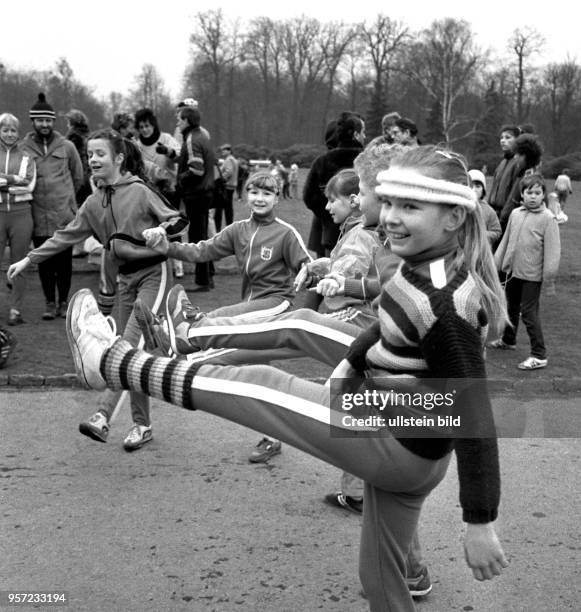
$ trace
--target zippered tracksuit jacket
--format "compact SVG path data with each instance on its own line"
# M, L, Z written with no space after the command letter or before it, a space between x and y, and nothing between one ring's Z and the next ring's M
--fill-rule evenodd
M9 147L0 142L0 264L6 247L9 244L11 264L24 258L29 247L33 228L33 221L31 208L36 180L36 167L32 156L25 151L22 144L18 142ZM26 279L22 274L13 279L10 301L10 307L20 312L23 304L26 286Z
M137 296L156 313L163 305L168 292L172 285L172 272L165 256L146 248L142 235L143 230L159 226L164 227L169 238L176 237L187 232L188 221L139 178L128 173L117 184L100 187L86 199L71 222L28 255L32 263L38 263L93 235L103 244L112 263L118 265L119 277L119 316L123 337L136 347L141 341L141 332L133 313L133 305ZM149 399L141 394L131 393L131 406L133 419L136 424L149 426ZM108 397L101 410L110 417L118 398Z

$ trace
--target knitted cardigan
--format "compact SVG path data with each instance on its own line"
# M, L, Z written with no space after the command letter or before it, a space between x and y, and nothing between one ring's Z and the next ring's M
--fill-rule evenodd
M356 370L362 371L369 368L383 370L386 376L412 375L424 378L453 379L485 379L483 347L488 327L487 317L481 305L480 293L472 276L462 264L443 287L436 288L431 280L403 262L393 277L383 288L379 301L378 322L360 335L352 344L346 358ZM483 380L477 395L470 386L455 399L453 416L460 415L463 423L469 427L471 434L468 438L407 438L395 436L402 445L412 452L427 459L438 459L455 449L457 457L460 486L460 497L464 520L471 523L485 523L496 519L500 493L500 482L497 444L491 407L485 384ZM432 414L439 414L436 406Z

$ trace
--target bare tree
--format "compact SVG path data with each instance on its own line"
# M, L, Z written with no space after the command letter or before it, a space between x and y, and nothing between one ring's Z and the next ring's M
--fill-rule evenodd
M439 108L440 128L446 142L452 142L452 131L466 120L457 116L455 107L459 97L468 91L473 83L483 57L480 50L475 44L471 27L466 21L447 18L432 22L431 27L421 32L419 41L411 46L405 70L426 92L431 100L430 109ZM463 138L467 134L462 134L459 138Z
M516 122L520 124L525 120L528 113L525 109L524 98L525 94L527 74L529 70L527 63L530 58L541 51L544 45L545 41L542 35L535 28L527 27L515 29L509 40L508 47L515 54L516 62L516 97L515 112Z
M164 89L164 83L156 68L153 64L146 63L142 67L141 71L135 79L135 88L132 92L131 98L135 101L137 106L150 108L157 114L167 95Z
M236 26L226 22L222 10L218 9L198 13L196 17L197 29L190 35L190 41L194 48L194 54L199 55L201 60L207 64L212 74L212 95L213 103L211 116L213 120L211 130L212 134L216 136L217 140L221 139L223 130L221 105L223 84L227 66L238 59L239 50L236 45L237 35L232 36L232 29L236 30Z
M303 15L283 22L283 47L286 66L291 79L292 87L292 93L290 123L294 126L301 138L305 130L301 120L305 110L301 104L308 83L313 84L316 80L324 63L322 54L316 44L320 31L320 23L315 19Z
M581 86L581 69L575 60L568 58L565 62L558 64L552 63L545 68L543 82L548 94L552 133L552 151L554 155L559 155L568 149L564 140L564 127L575 103L579 98Z
M371 126L372 130L378 131L381 124L381 118L387 109L386 106L390 90L390 78L392 70L399 57L399 52L404 48L409 36L409 30L402 23L395 21L380 13L371 24L364 23L360 24L360 34L365 46L365 51L368 55L373 71L373 89L371 107Z

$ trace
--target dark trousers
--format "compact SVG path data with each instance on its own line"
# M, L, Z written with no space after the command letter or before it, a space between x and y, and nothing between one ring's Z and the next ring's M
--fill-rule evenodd
M526 328L531 343L531 356L541 359L546 359L546 350L541 325L539 311L542 282L528 281L514 277L510 277L505 287L508 315L513 328L506 327L502 339L506 344L515 345L520 317Z
M212 193L199 193L201 194L188 195L184 196L183 200L187 217L189 221L188 238L189 242L197 242L208 239L208 210L212 200ZM196 263L195 276L195 280L198 285L202 286L206 286L210 284L210 266L209 262Z
M217 232L221 231L222 225L222 213L224 213L225 221L225 226L230 225L233 221L233 202L234 190L226 189L226 196L225 200L222 200L221 205L215 208L215 216L214 218Z
M39 276L43 292L47 303L57 303L56 297L58 291L58 303L63 303L67 302L70 290L72 277L72 258L73 248L69 247L63 251L44 261L38 264L38 268ZM35 248L43 244L50 237L42 237L34 236L33 243Z

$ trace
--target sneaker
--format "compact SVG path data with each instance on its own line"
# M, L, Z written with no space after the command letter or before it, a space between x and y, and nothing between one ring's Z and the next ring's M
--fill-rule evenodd
M50 302L46 304L46 308L44 314L43 312L42 319L45 320L53 320L57 317L56 311L56 307L55 303L51 302Z
M190 301L182 285L177 284L169 291L166 302L166 310L168 329L171 347L175 354L183 355L195 352L199 350L191 344L188 337L188 332L192 324L199 320L203 315Z
M143 302L140 298L136 298L134 305L134 311L136 319L144 338L144 349L150 353L158 349L165 355L172 354L172 352L169 335L164 327L162 322L158 316L154 315L148 305Z
M18 310L14 309L10 309L10 311L7 323L11 326L19 325L24 323L24 320L21 314Z
M66 324L67 337L72 354L77 375L79 379L86 388L101 390L106 389L106 384L100 373L100 363L103 352L113 344L117 338L114 321L100 313L97 302L89 289L80 289L70 300L67 313Z
M359 500L350 496L346 496L340 491L338 492L329 494L325 496L325 502L333 506L345 509L356 514L362 515L363 505L363 499Z
M10 355L17 344L17 340L15 336L7 330L0 327L0 369L4 368L8 360Z
M57 305L55 313L56 317L61 317L65 318L67 313L68 305L66 301L62 302L61 302Z
M252 463L264 463L274 456L281 453L281 442L277 440L272 440L264 437L257 445L249 457L249 461Z
M431 592L433 587L430 578L427 568L424 568L420 574L416 577L411 578L411 577L406 578L407 585L412 597L421 597L426 595Z
M124 440L123 444L125 451L131 451L139 449L142 446L153 439L151 426L147 426L135 424L130 430Z
M110 427L107 417L101 412L96 412L86 421L81 422L79 425L79 429L80 433L89 437L97 441L106 443Z
M518 368L522 370L533 370L542 368L546 367L548 363L548 359L542 359L532 356L530 356L524 361L518 364Z
M489 347L497 349L506 350L516 350L516 345L510 344L505 343L502 339L498 339L489 343L488 344Z

